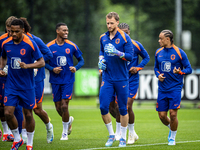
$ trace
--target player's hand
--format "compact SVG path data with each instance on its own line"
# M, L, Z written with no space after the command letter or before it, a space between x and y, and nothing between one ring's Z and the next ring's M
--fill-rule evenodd
M36 69L35 67L34 72L34 78L37 74L38 69Z
M70 66L69 68L72 73L75 73L76 72L76 68L74 66Z
M28 65L26 63L18 61L19 64L21 68L26 69L28 69Z
M165 74L160 74L158 77L159 81L163 82L166 77L162 76Z
M136 74L138 72L136 67L131 67L129 71L131 74Z
M178 69L175 67L174 66L173 73L177 74L181 71L180 66Z
M120 58L124 57L124 53L119 51L115 48L115 46L110 43L108 44L106 44L104 48L105 52L111 54L119 56Z
M106 60L105 59L101 59L100 61L99 59L98 66L100 70L106 70L106 63L105 65Z
M53 70L54 73L58 74L62 71L61 67L55 67Z
M2 70L0 70L0 77L2 77L6 76L6 73Z

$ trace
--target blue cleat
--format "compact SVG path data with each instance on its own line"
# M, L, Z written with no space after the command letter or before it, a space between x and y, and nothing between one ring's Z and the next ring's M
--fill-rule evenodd
M119 147L126 147L126 140L122 138L119 140L120 144L119 142Z
M52 142L54 138L53 126L53 124L51 128L47 130L47 143L52 143Z
M175 142L175 140L171 139L170 138L168 145L176 145Z
M171 129L169 132L168 139L168 143L170 141L171 133Z
M11 150L18 150L19 147L23 145L23 143L24 143L22 139L18 142L13 142Z
M105 146L108 147L112 146L113 142L117 139L115 139L115 135L110 135L109 138L106 143Z

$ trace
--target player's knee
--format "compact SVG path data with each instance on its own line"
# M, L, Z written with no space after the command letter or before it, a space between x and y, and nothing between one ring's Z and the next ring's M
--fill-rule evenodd
M6 120L9 120L15 115L9 111L6 111L5 109L4 113Z
M119 108L120 115L124 116L125 115L127 114L127 108L125 107L121 107L123 108Z
M103 106L100 105L101 114L104 115L105 115L109 112L109 108L107 108Z
M62 105L61 108L61 109L63 112L68 111L68 105L64 104L66 105Z
M171 121L175 120L177 118L177 114L174 112L170 112L170 117Z
M38 115L41 113L41 110L36 108L35 107L34 112L37 116Z

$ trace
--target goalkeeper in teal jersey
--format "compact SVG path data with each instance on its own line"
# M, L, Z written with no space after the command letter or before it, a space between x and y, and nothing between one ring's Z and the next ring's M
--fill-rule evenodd
M100 102L100 108L103 120L108 130L109 134L109 138L105 145L106 146L112 146L113 142L115 141L115 137L109 112L109 106L115 91L118 99L119 110L121 117L121 136L120 140L119 147L123 147L126 146L126 134L128 122L127 106L128 94L129 85L128 81L129 77L128 72L127 61L132 61L133 57L133 48L130 37L128 35L118 28L119 20L119 15L115 12L111 12L106 16L106 20L108 31L100 36L100 52L99 61L98 65L100 70L104 70L102 74L102 82L99 96Z
M159 117L163 124L169 127L170 131L169 130L168 141L168 145L175 145L175 137L177 132L178 124L178 120L177 115L179 107L180 109L181 97L181 92L183 84L183 75L192 73L192 69L189 61L187 57L187 56L183 50L173 44L173 33L169 30L163 30L159 35L159 43L162 48L160 48L156 51L155 56L155 61L154 70L157 77L159 79L158 84L158 93L157 104L156 109L158 112ZM166 116L169 110L170 116L170 117Z

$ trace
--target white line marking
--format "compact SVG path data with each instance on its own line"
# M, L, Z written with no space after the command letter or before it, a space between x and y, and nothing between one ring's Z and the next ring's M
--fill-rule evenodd
M128 147L138 147L151 146L158 145L162 145L166 144L166 145L169 143L156 143L154 144L147 144L139 145L135 145L125 146ZM100 148L96 148L82 149L78 149L81 150L89 150L104 149L112 149L116 148L114 149L119 148L123 148L121 147L98 147ZM180 141L175 143L189 143L196 142L200 142L200 140L197 140L193 141Z

